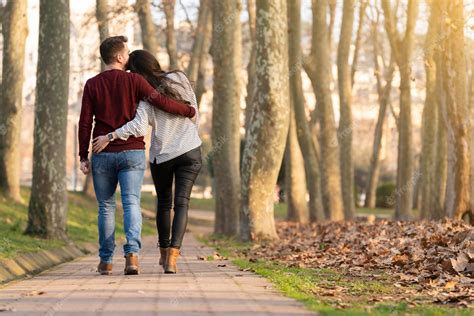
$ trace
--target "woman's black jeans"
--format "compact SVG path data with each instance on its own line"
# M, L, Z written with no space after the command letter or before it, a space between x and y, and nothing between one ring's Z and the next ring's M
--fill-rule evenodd
M165 248L169 247L180 248L182 243L187 224L189 203L192 188L202 166L201 149L202 148L198 147L171 160L158 164L154 163L150 163L151 172L157 195L157 211L156 222L158 233L159 246ZM173 180L175 181L174 200L174 217L171 229L171 210L173 203L173 195L172 190Z

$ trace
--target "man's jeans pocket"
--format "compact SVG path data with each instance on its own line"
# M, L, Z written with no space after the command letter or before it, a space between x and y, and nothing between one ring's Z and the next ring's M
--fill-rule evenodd
M123 167L124 169L133 170L145 170L146 168L146 160L145 151L143 150L131 150L127 151L124 151L123 154L124 159L123 162L124 163Z
M109 158L107 154L105 153L101 153L97 154L93 154L91 160L91 166L93 174L104 174L109 172L112 166L111 165L111 161L107 158Z

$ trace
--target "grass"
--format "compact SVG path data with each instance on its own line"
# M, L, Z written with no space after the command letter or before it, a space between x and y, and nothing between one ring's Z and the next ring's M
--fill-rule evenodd
M67 244L67 240L47 240L26 235L23 233L26 228L28 216L28 203L30 192L28 188L22 188L22 196L25 202L19 203L10 200L4 197L0 196L0 230L2 233L0 239L0 258L12 258L20 253L31 252L62 247ZM86 242L90 242L97 243L98 238L97 227L97 203L95 198L91 198L79 193L68 192L67 232L70 241L77 243ZM119 208L116 215L116 240L121 243L124 239L122 210ZM142 235L152 235L156 234L155 221L143 218Z
M242 269L249 270L267 278L278 289L287 296L303 302L307 308L322 315L403 315L470 315L474 314L474 309L458 309L428 304L410 304L396 300L382 303L374 303L373 298L384 296L396 297L399 289L395 287L390 276L382 274L380 278L374 279L362 275L357 277L344 275L334 269L315 269L292 267L287 267L280 263L261 260L251 262L245 257L239 254L237 250L245 250L251 247L251 243L244 243L217 235L199 236L200 240L209 246L215 247L219 254L229 259L236 265ZM345 292L335 295L328 295L327 289L337 289L344 288ZM207 260L214 260L211 255Z

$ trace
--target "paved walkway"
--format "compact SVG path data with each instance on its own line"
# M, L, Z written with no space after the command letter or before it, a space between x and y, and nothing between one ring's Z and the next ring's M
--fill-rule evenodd
M227 260L207 261L199 259L214 254L213 249L201 245L189 231L185 236L184 245L178 263L178 275L164 274L162 268L158 264L158 250L155 245L155 238L149 237L144 240L141 258L141 274L137 276L123 276L124 260L121 256L121 248L117 247L113 276L100 276L95 272L98 259L96 255L87 256L59 266L29 279L13 282L0 288L0 315L7 315L135 315L264 315L312 315L299 302L282 296L266 279L247 271L241 271Z

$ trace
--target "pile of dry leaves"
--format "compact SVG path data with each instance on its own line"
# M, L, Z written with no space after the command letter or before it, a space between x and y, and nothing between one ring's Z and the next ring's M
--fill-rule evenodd
M256 246L246 254L251 260L260 259L276 260L289 266L316 268L332 268L354 276L366 274L371 271L383 271L393 276L398 287L416 288L418 292L432 298L433 302L445 304L452 303L466 306L471 305L474 300L474 228L461 222L446 220L439 222L430 221L410 222L402 222L386 220L367 221L358 220L349 222L332 222L307 225L285 222L278 223L277 228L280 240Z

